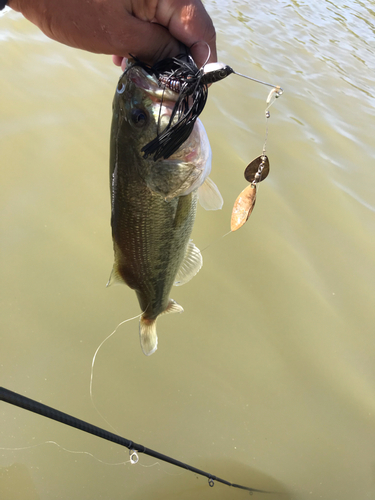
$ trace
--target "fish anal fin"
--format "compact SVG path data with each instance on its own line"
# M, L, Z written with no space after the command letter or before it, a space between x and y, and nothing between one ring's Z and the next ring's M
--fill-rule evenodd
M108 286L115 285L124 284L124 281L119 272L116 263L115 263L113 267L108 281L106 285L106 287L110 287Z
M184 310L182 306L172 299L169 299L169 302L167 307L164 312L161 314L181 313L185 311Z
M208 177L207 177L205 181L198 189L199 202L204 209L209 210L217 210L222 208L223 204L223 199L219 190L215 183Z
M188 244L184 259L177 273L174 284L176 286L180 286L186 283L196 275L199 271L203 265L203 261L202 256L200 251L194 244L191 239Z

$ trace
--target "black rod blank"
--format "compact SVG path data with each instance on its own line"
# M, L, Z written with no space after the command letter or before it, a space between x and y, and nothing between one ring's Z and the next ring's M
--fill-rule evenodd
M177 460L173 458L150 449L110 432L48 406L2 387L0 387L0 400L46 417L56 421L115 443L127 448L153 457L158 459L208 478L210 486L213 486L215 481L237 488L252 492L267 493L271 492L231 483L225 480Z

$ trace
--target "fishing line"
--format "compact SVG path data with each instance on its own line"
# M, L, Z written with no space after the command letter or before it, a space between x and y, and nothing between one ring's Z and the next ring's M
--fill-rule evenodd
M81 454L89 456L95 460L105 465L112 466L127 465L132 463L130 459L126 461L119 462L113 463L107 462L100 459L91 453L86 451L75 450L71 450L64 447L55 441L49 440L42 443L38 443L38 444L20 447L0 447L0 450L7 451L26 451L31 449L40 447L48 444L52 444L56 446L62 450L68 453L75 454ZM148 468L153 467L160 464L158 461L148 465L140 464L141 467ZM173 473L169 475L174 475Z
M117 431L108 421L102 414L97 407L94 401L93 396L93 381L94 367L97 355L100 349L106 341L110 338L115 334L119 327L126 323L138 318L144 313L142 312L139 314L131 318L125 320L119 323L113 332L104 339L100 344L96 350L93 357L91 366L90 381L90 385L89 389L91 401L95 409L99 415L106 423L108 425L116 432Z
M87 455L99 462L105 465L113 466L124 465L130 462L130 458L128 461L122 462L111 463L101 460L91 453L86 451L72 450L66 448L54 441L49 440L44 442L33 445L21 447L15 447L11 448L7 447L0 447L0 450L11 451L24 451L43 446L48 444L52 444L56 446L66 452L73 454L82 454Z
M177 460L171 457L145 447L132 441L98 427L72 416L7 389L0 387L0 400L27 410L80 430L125 447L129 449L130 457L130 462L134 464L138 462L138 453L142 453L157 459L171 464L207 478L209 486L213 487L216 481L231 487L249 491L249 492L270 493L276 493L276 492L261 490L242 485L232 483L226 480Z
M211 246L211 245L215 244L222 239L232 233L232 231L228 231L228 232L221 236L217 238L210 243L201 250L201 253Z

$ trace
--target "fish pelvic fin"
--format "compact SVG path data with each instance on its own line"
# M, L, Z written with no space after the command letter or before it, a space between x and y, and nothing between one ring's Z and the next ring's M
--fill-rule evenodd
M140 342L142 350L145 355L149 356L154 353L157 349L158 344L158 340L156 328L156 322L157 318L153 319L146 319L143 314L140 319L139 331L140 337ZM168 306L162 314L175 313L179 313L183 312L183 308L176 302L172 299L169 299Z
M156 328L156 319L147 319L142 316L140 319L139 330L140 338L140 342L143 353L147 356L149 356L154 353L157 349L158 344L158 340Z

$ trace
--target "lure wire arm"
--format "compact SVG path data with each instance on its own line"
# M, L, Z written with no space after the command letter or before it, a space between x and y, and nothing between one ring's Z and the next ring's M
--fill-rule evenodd
M279 86L253 78L235 71L232 72L237 75L248 79L266 86L272 87L278 91L278 96L279 96L283 93L283 89Z

